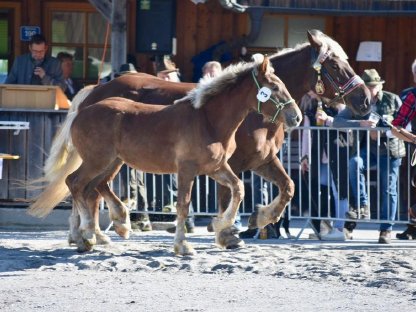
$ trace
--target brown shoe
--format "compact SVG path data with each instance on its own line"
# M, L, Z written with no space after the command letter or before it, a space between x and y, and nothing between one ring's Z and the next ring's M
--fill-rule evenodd
M382 244L390 244L391 242L391 231L389 230L383 230L381 231L380 232L379 240L378 242Z

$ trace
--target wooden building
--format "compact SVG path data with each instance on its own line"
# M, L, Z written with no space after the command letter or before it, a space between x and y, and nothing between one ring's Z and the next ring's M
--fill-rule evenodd
M127 60L134 63L141 72L154 73L152 57L161 54L158 50L142 52L145 48L137 44L138 40L157 41L158 37L171 32L175 38L173 46L173 58L181 72L184 82L196 79L194 71L198 60L221 59L224 65L240 59L248 59L251 53L258 52L273 53L279 48L289 47L306 40L306 30L312 28L320 29L340 43L350 58L350 63L359 75L365 68L376 68L386 81L385 89L396 93L413 84L410 66L416 56L416 4L412 1L359 1L327 0L316 1L240 0L112 0L70 0L0 0L0 82L4 79L15 57L28 51L27 42L22 39L37 28L50 40L50 52L54 55L63 50L72 52L75 56L75 77L83 83L97 83L99 75L104 76L116 70L115 65ZM19 162L5 161L3 168L3 177L0 181L0 199L25 198L32 194L22 190L12 190L8 181L39 177L45 156L58 123L65 115L65 111L30 111L0 108L0 120L23 120L31 122L31 129L18 140L13 135L0 132L0 152L18 153L23 156ZM356 61L356 55L361 42L376 42L382 49L376 51L381 61ZM172 30L159 11L146 20L141 11L151 9L154 3L163 8L173 8L163 12L175 21ZM111 39L115 31L125 34L125 41ZM125 51L126 55L119 55L115 62L111 51ZM122 11L109 13L109 9L121 3Z

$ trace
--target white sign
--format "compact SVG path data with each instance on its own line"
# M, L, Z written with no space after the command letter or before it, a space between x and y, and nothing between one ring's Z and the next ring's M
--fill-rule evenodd
M258 92L257 97L258 100L263 103L269 100L271 96L271 91L270 89L266 87L262 87Z
M382 60L382 43L378 41L364 41L360 43L357 53L356 59L357 61L376 62L381 62Z

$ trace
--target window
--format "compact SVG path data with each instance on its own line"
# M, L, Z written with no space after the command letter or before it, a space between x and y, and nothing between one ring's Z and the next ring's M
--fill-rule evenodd
M50 29L49 32L51 54L55 56L62 51L70 52L74 57L74 67L73 78L80 79L86 81L97 81L98 78L103 78L111 73L111 49L109 45L105 48L105 41L107 33L107 21L94 8L89 5L80 8L80 5L72 8L65 6L65 8L58 4L51 4L48 12ZM104 64L101 63L105 51Z
M7 77L8 71L8 57L10 52L9 45L8 35L9 31L8 22L7 16L2 16L4 15L0 14L0 83L4 83Z
M293 16L289 16L274 14L266 14L263 16L260 33L257 39L248 46L250 46L249 50L260 52L262 51L267 52L274 52L278 49L297 46L295 45L307 41L306 34L307 29L318 29L325 32L326 21L325 17Z

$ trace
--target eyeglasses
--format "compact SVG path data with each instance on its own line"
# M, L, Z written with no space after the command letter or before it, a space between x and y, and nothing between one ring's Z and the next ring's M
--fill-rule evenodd
M41 50L37 50L31 49L31 52L35 54L41 54L46 52L46 50L45 49Z

